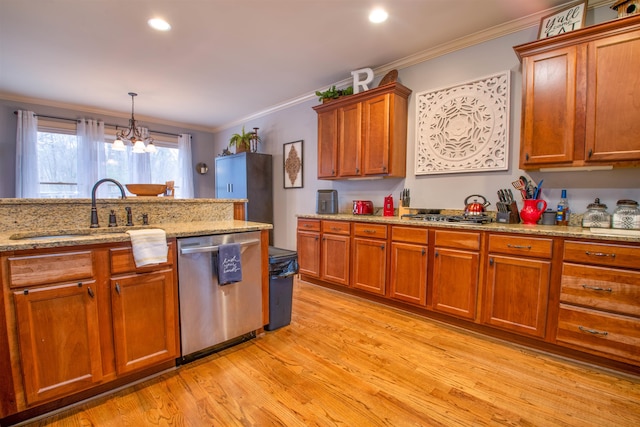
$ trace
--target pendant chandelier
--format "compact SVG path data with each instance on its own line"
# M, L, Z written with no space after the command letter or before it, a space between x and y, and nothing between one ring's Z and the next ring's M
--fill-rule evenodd
M129 141L132 147L132 153L154 153L156 150L153 140L148 134L147 130L137 126L134 116L134 98L138 94L131 92L127 93L132 99L132 110L128 128L120 130L119 132L116 126L116 139L113 144L113 150L120 151L126 150L124 140Z

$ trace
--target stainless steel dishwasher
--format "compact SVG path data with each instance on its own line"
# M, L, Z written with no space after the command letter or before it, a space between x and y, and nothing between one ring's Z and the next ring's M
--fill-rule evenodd
M182 361L186 362L250 338L255 337L255 331L263 326L262 317L262 269L260 232L239 233L182 238L178 239L178 264L180 312L181 350ZM219 286L214 264L219 246L227 243L239 243L241 248L242 281Z

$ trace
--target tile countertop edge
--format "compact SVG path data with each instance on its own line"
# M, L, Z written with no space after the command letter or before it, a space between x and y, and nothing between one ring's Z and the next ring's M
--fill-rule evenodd
M500 223L478 224L443 223L418 220L402 219L396 216L392 217L365 215L341 214L296 214L297 218L350 221L357 222L366 222L399 225L406 225L448 229L503 232L541 236L553 236L610 241L640 243L640 235L634 236L607 234L600 234L592 233L588 228L545 225L506 224Z
M17 232L0 233L0 252L19 250L49 248L123 242L131 241L125 227L121 227L115 232L105 227L101 229L92 229L90 234L67 237L53 237L45 239L20 239L16 240L9 238ZM175 223L170 223L148 226L149 229L159 228L165 230L168 238L176 238L215 234L233 233L255 231L273 229L273 224L234 220L224 220L222 221ZM55 230L51 234L63 235L86 231L85 229L76 229L72 230Z

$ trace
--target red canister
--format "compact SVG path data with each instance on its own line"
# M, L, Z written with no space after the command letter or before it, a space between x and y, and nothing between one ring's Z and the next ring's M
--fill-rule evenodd
M384 197L383 216L394 216L394 208L393 197L391 195Z

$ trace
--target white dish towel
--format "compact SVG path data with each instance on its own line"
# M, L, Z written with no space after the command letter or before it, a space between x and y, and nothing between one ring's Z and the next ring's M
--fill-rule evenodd
M126 232L131 238L134 259L137 267L167 262L168 245L166 239L166 232L161 229L145 229L143 230L131 230Z

